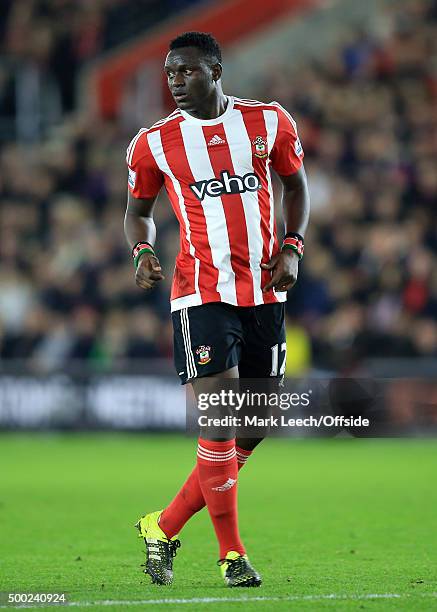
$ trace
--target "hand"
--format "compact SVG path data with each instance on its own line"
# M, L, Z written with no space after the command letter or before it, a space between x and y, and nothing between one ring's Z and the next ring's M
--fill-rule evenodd
M296 282L298 274L298 269L299 257L293 250L287 249L277 254L266 264L261 263L261 268L272 271L272 277L270 281L263 289L264 293L273 288L278 292L283 292L293 287Z
M156 282L164 279L159 261L157 257L148 253L144 253L140 258L138 266L136 270L135 281L138 287L147 290L154 288Z

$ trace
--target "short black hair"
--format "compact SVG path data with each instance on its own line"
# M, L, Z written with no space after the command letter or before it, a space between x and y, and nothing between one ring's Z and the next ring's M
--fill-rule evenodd
M204 54L204 55L221 63L222 59L221 49L216 39L211 34L197 31L192 31L186 32L178 36L170 42L169 49L172 50L187 47L198 47Z

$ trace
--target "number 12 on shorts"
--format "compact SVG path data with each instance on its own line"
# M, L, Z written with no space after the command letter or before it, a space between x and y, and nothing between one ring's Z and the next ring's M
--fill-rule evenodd
M279 343L271 347L272 360L272 364L270 376L278 376L279 352ZM279 371L279 375L281 376L284 374L286 365L286 341L281 344L280 350L282 359L281 364Z

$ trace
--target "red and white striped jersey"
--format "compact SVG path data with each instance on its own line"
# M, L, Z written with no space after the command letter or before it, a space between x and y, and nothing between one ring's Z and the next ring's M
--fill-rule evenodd
M217 118L208 120L198 119L179 109L147 129L141 129L131 142L126 153L129 172L128 187L135 198L155 197L164 185L180 227L180 251L177 257L171 293L171 311L206 303L222 301L237 306L251 306L286 300L286 293L272 290L263 294L262 289L272 276L259 267L279 251L276 229L270 166L279 174L286 176L297 172L302 164L303 152L294 120L278 102L266 103L229 97L226 112Z

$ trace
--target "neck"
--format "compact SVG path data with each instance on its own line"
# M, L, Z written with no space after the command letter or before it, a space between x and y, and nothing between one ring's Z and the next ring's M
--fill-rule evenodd
M225 112L228 102L227 96L221 91L216 91L210 97L206 99L194 109L191 109L187 112L196 118L205 120L216 119Z

